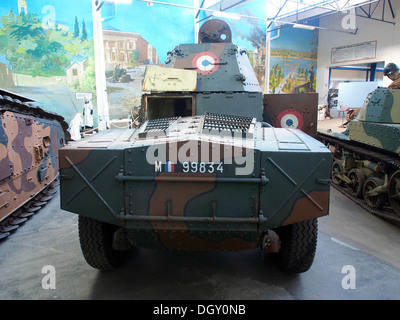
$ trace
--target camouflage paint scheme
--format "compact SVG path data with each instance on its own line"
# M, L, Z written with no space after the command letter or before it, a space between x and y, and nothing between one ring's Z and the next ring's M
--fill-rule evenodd
M297 129L272 127L262 123L263 102L261 89L245 52L232 43L214 43L184 44L169 52L165 67L174 68L174 76L169 77L164 69L160 72L167 81L162 84L162 90L157 91L157 85L152 84L153 92L147 92L142 96L141 126L136 129L103 131L93 136L69 144L60 150L60 174L61 208L96 220L123 227L134 246L183 250L240 250L258 247L268 229L291 224L327 215L329 211L331 152L325 145ZM174 91L173 79L180 82L175 70L197 71L196 91ZM171 90L164 88L171 81Z
M356 118L350 121L347 128L343 133L339 133L320 129L318 131L324 134L339 138L340 140L354 141L377 148L400 154L400 90L396 89L383 88L379 87L368 95Z
M177 119L186 122L188 126L175 135L153 138L139 138L140 129L102 132L91 138L68 145L60 150L61 190L61 205L63 209L113 224L126 227L138 247L160 247L172 249L211 250L237 250L257 247L260 235L268 229L326 215L329 209L329 175L331 163L331 153L325 146L297 129L271 128L262 128L260 122L254 122L254 135L245 141L247 147L243 150L233 138L225 135L222 142L219 136L198 132L204 120L202 116ZM209 146L220 148L222 156L224 148L234 149L231 154L254 153L254 168L248 174L239 176L235 174L239 158L223 156L218 159L207 158L206 163L222 161L227 164L221 173L214 168L214 172L194 173L155 171L155 163L147 163L146 156L149 148L162 141L166 142L169 151L169 143L174 144L176 149L180 150L189 144L193 147L190 151L192 155L196 146L201 153L199 142L209 142ZM166 161L175 160L168 153ZM177 162L174 167L176 172L181 163Z
M349 139L355 141L370 145L374 147L396 153L400 155L400 90L396 89L378 88L368 96L365 102L355 120L349 123Z
M48 114L42 110L43 118L35 117L27 104L22 106L21 101L6 97L0 96L0 201L0 221L1 221L39 193L55 179L58 175L59 166L58 157L58 150L65 144L65 137L63 129L59 121L55 119L55 114ZM21 112L21 107L26 108L27 114ZM17 112L11 111L20 108ZM32 106L33 110L38 108Z
M367 97L355 118L348 122L348 127L344 132L338 133L330 131L318 130L321 135L320 139L328 143L333 154L332 179L336 186L346 188L349 194L356 198L362 198L369 209L380 210L388 201L394 211L394 215L380 214L396 222L400 221L400 109L400 90L379 87L372 92Z

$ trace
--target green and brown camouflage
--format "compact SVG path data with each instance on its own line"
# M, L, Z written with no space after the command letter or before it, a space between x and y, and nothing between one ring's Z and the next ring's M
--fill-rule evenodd
M400 155L400 90L380 87L369 93L357 115L353 120L349 121L346 130L341 133L319 129L319 132L339 138L343 140L352 141L371 146L382 150Z
M27 203L36 197L57 178L59 171L58 151L66 143L64 130L68 127L61 116L48 112L33 104L31 100L4 90L0 90L0 190L0 234L4 236L9 235L5 228L5 220L23 205L27 208Z
M363 205L367 209L376 214L396 223L400 223L400 90L378 87L367 96L356 117L347 123L347 129L341 133L319 130L320 139L328 144L333 153L332 180L337 188L346 189L347 193ZM385 206L388 210L381 210ZM360 198L365 201L360 202ZM391 212L390 207L395 212Z
M63 209L103 221L125 227L131 232L137 244L146 247L164 247L174 249L203 245L191 249L214 250L219 242L220 249L234 250L257 246L260 235L268 229L294 223L328 214L329 202L329 192L330 152L319 143L300 131L262 127L261 123L248 118L250 137L234 136L229 129L222 137L220 131L204 130L204 124L208 119L208 115L180 118L172 121L169 127L176 126L180 131L168 134L164 131L156 132L152 124L152 136L140 136L154 120L150 120L140 128L118 132L102 132L91 138L66 146L60 151L61 181L61 205ZM175 239L166 243L156 235L159 231L169 239ZM178 241L179 237L190 236L198 241ZM232 123L237 117L230 116ZM223 124L228 123L225 116Z
M370 93L360 110L355 120L349 123L349 139L381 149L400 155L400 90L396 89L378 88Z
M143 85L152 90L143 95L140 128L103 131L93 136L69 144L60 150L61 209L80 214L80 235L82 251L89 265L101 269L111 269L120 264L111 262L112 257L99 248L111 247L116 251L134 247L157 248L179 250L240 250L259 247L266 252L288 251L289 242L279 228L297 226L290 233L304 241L297 253L298 260L294 267L284 266L296 272L304 272L310 267L314 256L316 241L316 218L329 214L331 152L321 143L298 129L274 128L262 121L262 94L246 55L235 44L222 42L181 45L172 51L166 64L174 68L170 75L167 68L154 69L144 77ZM195 89L189 84L179 91L172 91L194 75ZM100 230L111 225L113 232L106 243ZM157 74L161 75L162 85L157 86ZM182 79L177 70L185 74Z

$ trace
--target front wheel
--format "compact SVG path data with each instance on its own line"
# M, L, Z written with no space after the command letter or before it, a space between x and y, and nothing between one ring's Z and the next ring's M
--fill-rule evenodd
M281 248L279 253L271 254L271 256L282 270L291 273L299 273L306 272L311 266L314 260L317 242L317 219L312 219L277 228L274 231L279 235L281 243Z
M114 270L122 265L127 257L128 251L118 251L113 249L112 245L114 232L118 229L116 226L84 216L79 216L78 224L79 226L79 238L82 252L85 259L89 265L97 269L104 271Z

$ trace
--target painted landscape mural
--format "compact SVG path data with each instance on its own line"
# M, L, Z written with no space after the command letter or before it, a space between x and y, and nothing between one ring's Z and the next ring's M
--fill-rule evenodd
M151 65L163 65L167 57L167 52L172 50L178 43L194 43L194 10L171 6L155 4L151 7L145 2L134 1L129 5L119 5L115 6L106 4L102 7L103 27L103 37L104 45L107 93L110 119L115 120L126 118L134 119L138 114L138 110L141 103L142 79L146 66ZM186 6L193 1L175 0L169 2Z
M7 0L1 2L0 13L0 87L38 101L47 110L55 112L63 116L68 123L77 112L82 112L83 104L83 98L76 94L82 92L92 94L95 101L95 68L93 56L93 49L91 15L91 4L87 5L81 1L71 0L68 5L64 2L59 1L21 0ZM71 2L75 2L76 5L70 6ZM71 8L80 7L79 11Z
M45 0L2 0L0 4L0 88L14 92L38 101L44 109L58 113L70 122L78 112L82 112L84 96L89 96L94 106L94 127L98 124L96 85L96 69L94 55L93 22L92 1L71 0L67 1ZM182 0L165 1L178 6L155 4L135 0L129 5L105 3L102 8L104 57L108 109L111 119L135 118L141 102L141 82L146 65L163 65L170 50L180 43L193 43L195 39L195 18L199 26L211 17L203 10L197 17L195 10L182 6L193 6L192 1ZM297 29L290 27L282 28L279 37L271 41L269 48L266 42L266 25L263 20L267 11L266 2L262 0L257 0L240 5L228 11L242 16L240 20L218 18L226 21L232 30L233 42L247 51L251 62L264 93L315 92L318 31ZM270 70L265 70L267 52L270 52ZM262 19L251 19L244 16L258 17ZM265 83L269 74L269 86Z
M281 29L279 37L271 41L270 64L270 72L269 87L270 93L300 93L315 92L316 81L318 42L318 29L310 30L298 29L291 26Z

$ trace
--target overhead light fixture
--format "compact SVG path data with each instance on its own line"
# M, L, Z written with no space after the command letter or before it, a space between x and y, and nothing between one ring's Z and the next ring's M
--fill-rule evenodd
M315 30L315 26L306 25L302 24L299 24L295 23L294 25L293 23L293 28L296 28L310 30Z
M111 2L115 4L131 4L132 2L132 0L109 0L109 2Z
M210 12L211 14L212 15L224 18L226 18L238 20L242 18L252 19L262 21L265 23L269 19L251 16L250 16L239 14L224 12L214 10L205 8L196 7L185 5L173 3L169 3L164 1L146 0L134 0L137 1L144 2L152 4L156 4L165 5L183 8L195 10L199 11Z
M240 20L241 16L237 14L233 13L224 12L220 11L213 11L212 15L223 18L233 19L236 20Z
M131 4L133 0L102 0L100 3L100 0L95 0L96 10L99 11L104 4L105 3L120 4Z

